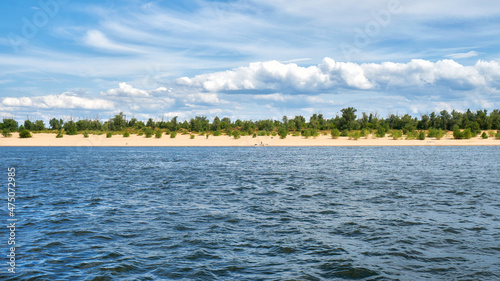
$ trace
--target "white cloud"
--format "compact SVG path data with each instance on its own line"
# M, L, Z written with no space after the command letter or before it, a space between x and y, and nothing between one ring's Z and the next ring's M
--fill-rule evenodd
M83 38L83 42L88 46L109 51L120 52L139 52L139 50L125 45L114 42L106 37L107 36L100 31L96 30L88 30Z
M478 56L478 53L475 51L469 51L471 52L463 53L458 53L447 55L445 57L453 59L458 59L469 58Z
M149 97L151 96L147 91L139 89L137 89L128 84L124 82L120 83L119 84L119 88L111 89L106 92L101 92L101 95L108 96L112 96L131 97ZM156 91L160 90L160 89L159 87ZM161 88L162 89L167 89L165 88Z
M253 98L259 100L263 100L279 102L283 102L285 101L285 97L283 94L279 93L273 93L275 94L259 95L254 95Z
M276 90L292 92L314 92L347 88L363 90L394 88L402 89L412 87L422 88L428 86L443 86L453 90L468 90L477 88L494 86L500 75L500 65L494 61L490 62L480 61L475 66L464 66L452 60L444 60L433 62L422 60L413 60L408 63L400 63L386 62L378 64L358 64L350 62L337 62L327 56L319 66L302 67L295 64L285 64L275 61L251 63L248 67L240 67L232 70L199 75L192 78L184 77L175 80L180 85L195 87L208 92L232 91L241 90Z
M110 101L101 99L95 99L79 97L70 93L64 93L59 95L50 95L34 97L19 97L21 98L7 97L2 100L3 105L11 107L30 107L48 109L52 108L67 109L76 109L99 110L110 110L114 108L114 103Z
M218 98L218 95L213 93L197 93L195 94L190 94L185 97L185 101L190 103L205 104L213 105L215 104L219 104L220 102Z

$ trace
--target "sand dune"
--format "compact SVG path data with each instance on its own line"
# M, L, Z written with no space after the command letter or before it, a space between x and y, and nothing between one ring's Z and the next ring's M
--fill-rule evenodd
M62 138L56 138L54 134L45 133L33 134L33 138L23 139L19 138L17 133L13 133L11 138L0 137L0 146L173 146L280 146L487 146L500 145L500 141L494 138L484 139L477 137L467 140L454 140L450 135L440 140L433 138L427 138L424 140L394 140L388 137L382 138L373 138L371 135L369 139L362 138L358 140L350 140L346 137L341 137L338 139L333 139L329 136L322 135L316 138L295 137L289 136L285 139L281 139L277 136L259 136L255 138L251 136L242 136L239 140L228 136L208 137L196 135L195 139L190 139L190 135L182 135L178 134L176 138L172 139L167 135L163 135L162 138L146 138L143 136L132 135L126 138L120 135L115 135L107 139L105 135L91 135L86 139L82 135L70 136L66 135Z

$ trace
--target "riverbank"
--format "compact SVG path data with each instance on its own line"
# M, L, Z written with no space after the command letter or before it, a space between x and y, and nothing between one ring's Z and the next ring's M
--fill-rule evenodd
M90 146L108 146L112 147L131 146L191 146L195 147L208 146L237 146L241 147L246 146L500 146L500 141L492 137L483 140L480 136L469 139L463 139L459 140L453 139L450 134L440 140L433 138L427 138L424 140L406 140L404 139L394 140L388 137L380 138L375 138L371 135L368 139L362 138L355 140L349 140L348 137L340 137L337 139L332 139L330 135L322 135L315 138L307 138L299 136L289 136L285 139L281 139L277 136L258 136L254 138L251 136L243 136L238 139L224 135L222 136L208 136L210 137L196 135L194 139L190 139L190 135L184 135L178 134L174 139L165 134L160 138L132 135L128 138L121 135L113 135L110 139L103 135L89 135L88 139L80 135L66 135L62 138L55 138L56 134L44 133L33 134L32 138L19 138L18 133L13 133L11 137L0 137L0 146L8 147L23 146L58 146L67 147Z

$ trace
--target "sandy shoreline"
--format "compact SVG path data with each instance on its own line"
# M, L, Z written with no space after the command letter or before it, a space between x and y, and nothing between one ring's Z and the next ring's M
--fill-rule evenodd
M32 146L36 147L51 146L71 147L80 146L101 146L120 147L129 146L133 147L144 146L162 146L169 147L184 146L201 147L234 146L238 147L253 146L500 146L500 140L493 138L483 139L478 136L468 140L455 140L450 135L440 140L433 138L427 138L424 140L394 140L388 137L382 138L374 138L354 140L350 140L346 137L341 137L338 139L333 139L328 135L322 135L316 138L295 137L289 136L285 139L281 139L277 136L259 136L255 138L251 136L242 136L239 140L228 136L208 137L196 135L195 139L190 139L190 135L178 135L172 139L167 135L163 135L162 138L146 138L143 136L132 135L126 138L120 135L113 135L112 138L108 138L104 135L90 135L87 139L80 135L70 136L66 135L62 138L55 138L56 134L46 133L33 134L32 138L23 139L19 138L17 133L13 133L12 137L0 137L0 146L9 147L15 147Z

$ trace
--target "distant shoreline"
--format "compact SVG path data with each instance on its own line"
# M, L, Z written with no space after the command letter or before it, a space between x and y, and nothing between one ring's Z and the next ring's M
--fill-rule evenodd
M189 134L185 135L178 134L175 138L171 138L167 135L164 135L160 138L131 135L128 138L121 135L114 135L110 138L106 138L106 135L89 135L88 139L81 135L65 135L61 138L55 138L56 135L51 133L36 133L30 138L19 138L18 133L12 133L12 137L0 137L0 147L128 147L240 147L283 146L295 147L316 146L431 146L500 146L500 140L491 137L487 139L483 139L479 136L468 139L454 139L449 134L440 140L433 138L427 138L424 140L405 140L404 138L396 140L389 137L375 138L371 134L368 139L362 138L356 140L348 139L348 137L341 137L334 139L329 135L321 135L315 138L311 137L307 138L300 136L288 136L284 139L280 139L279 136L258 136L254 138L251 136L241 136L238 140L226 135L218 136L205 136L195 135L194 139L191 139Z

